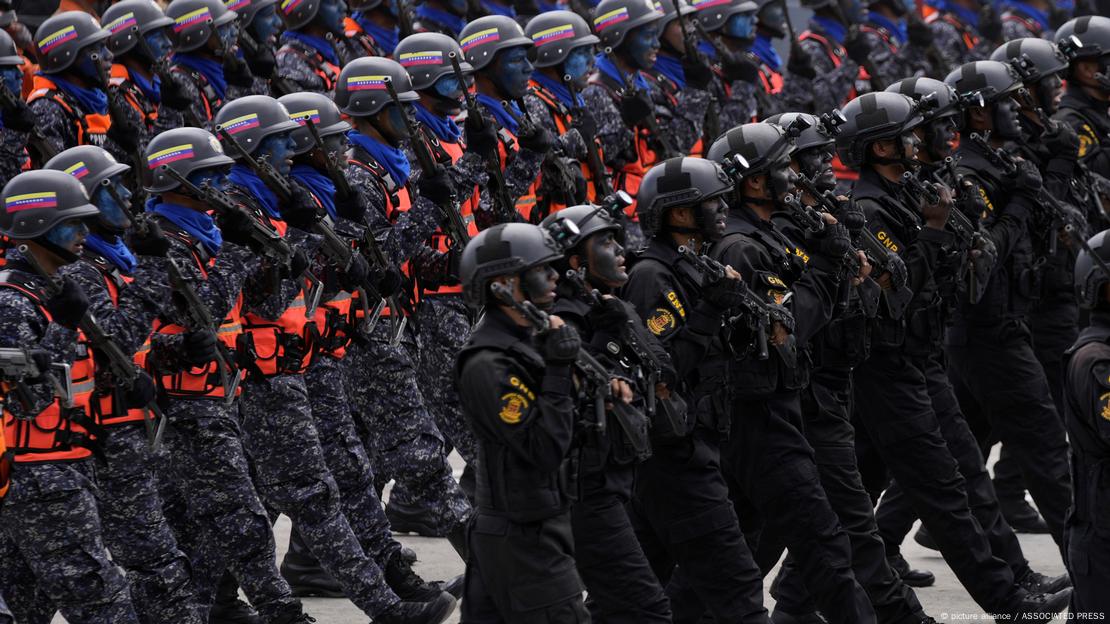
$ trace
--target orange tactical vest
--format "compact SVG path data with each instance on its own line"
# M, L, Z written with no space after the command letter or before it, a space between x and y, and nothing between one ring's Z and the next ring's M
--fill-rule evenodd
M356 165L370 172L379 185L389 205L387 216L390 222L394 222L400 214L408 211L411 207L411 195L407 186L398 186L380 164L362 150L356 149L349 159L349 163ZM412 286L411 270L407 260L400 268L402 274L408 283L406 289L410 297L411 309L415 309L420 294ZM356 324L364 318L364 314L360 305L352 303L351 307ZM380 315L384 318L392 316L393 311L387 304ZM409 316L410 310L404 308L401 313ZM371 310L377 302L370 304ZM356 300L358 295L353 295Z
M187 66L179 64L174 64L170 66L170 71L184 76L191 82L196 85L199 94L205 111L205 118L200 122L209 122L213 120L218 110L222 107L224 100L222 99L203 74Z
M39 99L45 98L56 102L71 119L76 129L77 141L76 145L93 145L99 147L104 146L111 123L110 115L85 112L53 82L46 77L36 74L33 78L33 90L28 97L29 104Z
M159 374L157 380L168 396L178 398L225 398L225 390L220 381L219 363L209 362L203 366L190 368L179 372ZM241 316L242 297L241 294L217 329L217 339L228 352L233 353L240 336L243 332ZM163 223L163 227L169 236L174 236L189 246L195 263L206 280L208 271L215 263L215 258L210 256L190 236ZM173 335L186 333L185 327L156 319L153 331L157 333ZM242 388L236 388L236 394L240 393ZM236 374L243 374L239 370Z
M634 200L625 210L626 215L630 221L638 222L638 217L635 210L639 187L644 176L649 169L660 161L659 156L650 146L648 129L644 127L631 128L634 135L633 139L636 153L636 161L625 163L619 171L614 172L613 186L614 190L623 190ZM600 85L608 92L614 103L619 106L620 96L617 92L624 87L612 84L606 76L600 72L591 78L590 83Z
M350 17L344 17L344 37L346 42L365 52L364 56L387 56L377 43L363 28L357 21Z
M334 91L340 72L340 67L330 62L321 54L314 50L310 50L298 45L287 43L278 50L277 55L292 54L300 57L311 69L313 73L321 79L325 91L330 92Z
M562 102L536 81L530 81L531 92L547 106L559 136L564 135L571 127L571 121L570 112ZM584 161L580 166L584 178L587 184L587 201L594 202L599 200L593 173ZM548 208L549 214L568 207L562 203L551 202ZM596 137L582 137L586 141L596 141ZM537 180L537 189L541 187L540 180Z
M97 389L90 404L92 413L97 422L104 426L120 425L144 420L147 416L144 409L137 408L124 411L114 403L119 393L109 391L105 392ZM134 280L133 277L123 275L105 260L98 257L87 257L86 260L100 272L113 304L118 306L121 289ZM133 359L144 370L151 347L149 335Z
M122 94L125 100L139 115L148 129L153 129L157 116L157 105L149 101L139 87L131 80L129 70L123 64L113 64L111 69L110 88L118 89Z
M0 500L2 500L8 489L10 480L11 458L7 451L4 435L4 429L0 426Z
M425 141L434 157L442 164L449 167L457 162L464 155L464 146L459 143L449 143L441 140L429 129L422 127ZM480 191L476 184L471 195L459 204L458 209L461 217L467 228L468 235L472 238L478 235L478 230L474 215L479 203ZM431 248L440 252L448 252L453 244L451 238L443 232L442 228L437 228L431 239ZM427 288L423 290L423 295L428 296L447 294L458 294L463 291L460 283L453 284L442 284L435 288Z
M926 23L931 24L939 20L947 23L954 27L959 32L966 47L970 50L974 49L978 45L980 38L967 28L966 25L955 16L950 13L940 13L935 11L926 17Z
M352 314L352 305L354 297L351 292L340 291L329 300L322 302L315 311L313 322L306 325L306 338L313 347L313 356L327 356L337 359L345 357L346 349L353 337L352 329L358 321Z
M64 462L84 459L93 454L98 427L90 417L89 406L95 386L94 364L91 350L83 334L78 331L77 354L71 365L72 407L64 407L58 398L32 419L25 420L16 417L5 409L3 414L4 438L15 463ZM48 321L52 319L34 285L24 280L15 272L6 271L0 274L0 287L13 289L28 297Z

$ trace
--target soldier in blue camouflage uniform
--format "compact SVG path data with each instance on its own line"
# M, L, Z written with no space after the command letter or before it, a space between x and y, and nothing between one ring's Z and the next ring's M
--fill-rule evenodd
M92 450L98 430L89 417L88 402L94 381L92 355L87 343L78 344L77 326L88 310L89 300L72 278L54 282L55 292L48 295L48 282L19 250L10 250L0 290L0 347L44 349L52 362L72 364L74 409L63 407L46 377L27 383L22 399L6 401L4 416L5 437L15 460L0 518L6 536L0 584L22 622L48 622L57 607L68 622L138 624L123 572L110 560L102 538L102 528L94 493ZM98 214L80 183L62 171L35 171L22 173L7 184L0 198L5 207L0 219L0 233L27 247L42 270L54 276L58 268L77 259L88 231L80 219ZM42 594L35 595L35 582Z
M250 242L250 226L229 213L221 216L220 226L207 213L209 203L161 169L162 163L197 187L209 185L217 190L227 183L224 171L233 161L224 155L216 138L201 129L185 128L159 133L147 147L144 187L152 196L146 207L165 232L170 243L168 254L220 330L189 323L183 313L191 306L184 300L164 311L158 323L168 325L153 337L149 367L160 375L163 390L169 397L166 414L170 421L166 439L166 472L185 507L187 531L177 533L192 542L183 545L192 560L198 602L204 615L213 598L216 583L224 567L230 568L266 622L293 623L305 621L301 607L274 564L275 548L270 521L251 482L236 402L224 396L235 388L223 387L215 360L219 352L230 361L231 351L217 345L221 338L233 342L240 329L237 303L246 278L258 270L259 260L246 245ZM229 387L239 373L234 369L227 373ZM180 520L171 516L176 528Z
M21 67L25 60L20 56L14 42L6 32L0 30L0 86L12 96L0 106L0 149L3 154L0 158L0 184L5 184L21 171L27 160L28 156L25 149L29 132L34 128L36 121L34 114L20 98L23 80L23 74Z
M862 8L858 1L847 3L854 13L845 17L837 0L804 0L802 5L813 9L814 13L806 30L799 34L799 47L808 58L807 63L815 72L818 77L811 81L787 79L784 85L784 103L788 110L820 114L841 106L857 94L870 89L870 84L858 85L861 66L867 63L870 49L857 30L850 30L851 26L862 20Z
M1006 10L1002 12L1003 36L1006 41L1030 37L1037 38L1051 38L1056 26L1068 19L1066 11L1056 6L1058 3L1045 0L1009 0L1004 3Z
M347 3L352 15L345 21L344 36L336 43L337 50L345 64L351 60L365 56L391 56L400 38L399 24L393 8L393 0L352 0Z
M972 61L987 59L994 48L1003 42L1003 26L1000 14L990 1L970 0L930 0L929 4L938 10L927 19L933 35L936 48L945 68L951 69ZM938 75L945 72L938 68L934 71Z
M467 0L425 0L414 7L413 25L415 32L435 32L445 34L457 39L467 24L468 10Z
M870 51L868 56L883 88L905 77L934 74L934 69L926 56L933 43L932 31L916 14L916 7L912 0L881 0L871 3L860 32Z
M343 36L346 6L342 0L303 0L295 3L283 3L283 15L287 28L280 37L281 48L276 52L278 74L286 87L279 89L284 94L305 91L330 94L334 90L341 64L334 41Z
M92 411L108 432L103 446L107 466L97 471L97 483L101 490L100 508L105 540L115 562L128 571L136 610L144 622L204 623L197 613L188 563L166 521L153 470L147 433L141 420L143 412L129 411L122 403L123 395L101 380L93 396ZM67 172L82 182L100 212L85 242L85 250L80 260L65 267L62 273L77 282L90 299L90 311L126 354L138 353L150 335L155 318L170 295L162 258L169 244L155 226L133 235L133 245L140 255L136 256L121 238L131 225L127 212L131 194L122 183L130 168L115 161L106 151L91 145L68 149L47 163L46 168ZM140 381L153 394L153 381L144 374Z
M277 7L277 0L238 0L227 3L239 16L238 48L252 77L249 94L262 95L274 95L272 85L277 75L275 54L277 38L283 26ZM235 87L232 92L238 94L241 88Z
M393 297L388 316L380 320L369 336L356 336L343 362L346 388L379 482L395 478L414 498L405 502L408 506L433 510L432 528L437 535L447 536L461 548L463 528L471 507L452 475L442 434L436 427L417 382L414 335L409 331L396 332L397 325L409 313L395 305L399 297ZM403 66L387 59L366 57L350 62L341 75L335 98L340 110L351 117L354 128L348 135L352 145L347 175L365 210L361 225L373 235L388 266L382 267L389 273L415 255L439 224L441 216L436 204L447 204L455 199L451 181L443 172L410 183L410 162L400 146L406 132L401 115L405 113L392 104L383 89L364 86L365 76L389 76L402 103L419 99ZM389 297L396 294L399 280L383 286L380 294Z

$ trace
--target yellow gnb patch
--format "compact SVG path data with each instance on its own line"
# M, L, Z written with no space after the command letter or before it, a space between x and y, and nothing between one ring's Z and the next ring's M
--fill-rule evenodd
M676 327L677 323L675 316L669 310L657 308L654 314L645 321L648 328L654 335L659 336Z
M989 213L993 213L994 207L992 202L983 187L979 185L978 190L980 195Z
M666 293L666 297L668 301L681 318L685 318L685 314L684 307L673 290L671 290Z
M1110 421L1110 392L1100 395L1099 400L1100 416L1104 419Z
M1079 135L1080 142L1078 155L1081 159L1086 156L1092 147L1099 145L1098 137L1090 125L1085 123L1080 130Z
M808 264L810 257L806 251L799 247L795 247L793 250L793 254L798 257L802 259L804 263Z
M896 253L899 252L900 247L894 241L892 237L883 230L879 230L876 235L876 238L889 250Z

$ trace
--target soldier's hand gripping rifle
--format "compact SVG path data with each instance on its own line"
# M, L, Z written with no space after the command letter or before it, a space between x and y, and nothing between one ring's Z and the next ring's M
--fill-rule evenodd
M703 130L702 137L704 146L708 147L720 134L720 103L717 96L717 91L710 85L707 90L710 96L703 123ZM683 37L684 52L686 57L692 61L698 59L701 55L697 47L697 30L690 26L686 16L681 11L680 0L670 0L675 12L675 17L679 24Z
M957 195L957 205L950 210L947 224L956 234L961 243L969 253L967 270L968 290L968 298L971 303L978 303L985 293L997 256L997 251L992 239L983 229L979 223L979 217L981 200L971 183L957 172L954 157L946 157L942 167L933 171L932 175L936 181L949 186Z
M595 137L582 137L586 145L587 164L594 182L597 197L607 197L613 193L613 188L601 154L601 149ZM572 105L570 112L573 121L577 121L584 113L583 106L580 102L580 92L577 88L572 77L568 74L562 78L571 95Z
M515 202L511 196L504 177L499 156L496 151L492 154L487 155L487 172L492 180L491 189L495 203L499 204L502 219L507 221L513 220L516 213ZM464 100L468 119L473 117L481 120L483 124L488 123L482 115L481 109L476 99L469 89L456 52L452 51L448 53L455 77L459 82L464 94Z
M37 125L28 132L27 146L34 157L31 162L39 167L59 153L43 134L41 128ZM5 84L0 84L0 109L11 110L22 104L22 100L10 91Z
M349 244L339 236L328 221L330 217L326 216L319 222L320 228L314 227L315 232L322 235L324 239L323 251L341 270L346 271L354 260L355 252ZM353 191L345 174L336 162L332 154L326 149L320 134L311 118L304 118L304 122L316 147L320 152L324 161L327 175L335 185L337 196L342 199L352 198ZM366 336L373 330L380 318L386 303L374 284L367 279L355 289L363 312L363 321L357 329ZM376 302L374 309L370 308L370 301Z
M610 60L615 71L620 75L623 85L623 90L621 94L626 93L632 94L636 97L643 97L652 108L652 112L647 115L642 122L648 131L648 140L659 156L660 161L674 157L683 155L679 149L673 144L671 132L661 133L654 111L655 105L650 93L645 92L636 85L634 77L622 71L614 56L612 49L606 49L605 54Z
M46 381L53 386L56 397L67 407L73 406L70 365L59 363L51 363L49 369L44 370L39 364L42 360L49 360L49 353L43 350L31 350L20 348L0 348L0 380L5 388L5 396L0 397L0 407L7 399L7 392L12 392L25 410L32 410L34 403L34 398L26 384Z
M123 351L115 341L101 326L89 310L77 324L91 347L105 359L116 396L116 405L123 405L121 391L133 389L143 373L136 362ZM159 449L166 420L154 398L143 407L144 419L150 447L154 450ZM46 290L47 296L53 296L60 292L62 287L59 279L47 272L30 250L26 244L17 247L24 258L37 274L47 282Z

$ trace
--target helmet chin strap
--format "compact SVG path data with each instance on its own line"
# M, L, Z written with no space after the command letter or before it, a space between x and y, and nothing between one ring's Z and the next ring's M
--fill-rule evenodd
M39 237L32 239L40 246L61 258L65 264L70 264L77 261L80 258L76 254L51 242L44 235Z

